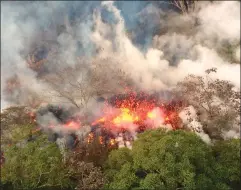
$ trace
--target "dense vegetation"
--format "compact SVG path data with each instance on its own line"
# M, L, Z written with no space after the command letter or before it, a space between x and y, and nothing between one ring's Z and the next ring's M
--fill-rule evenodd
M124 148L112 151L108 159L105 169L105 173L109 181L105 188L116 189L237 189L240 185L239 140L234 139L220 143L222 144L217 143L213 146L209 146L202 141L199 137L192 133L183 131L172 131L168 132L161 130L154 130L152 131L147 131L140 135L138 139L134 142L133 149L131 150ZM231 152L226 152L228 148Z
M11 139L12 145L7 144L7 141L2 141L2 145L4 152L4 162L1 167L2 183L5 189L81 189L239 189L240 185L240 142L238 139L222 140L215 141L212 145L208 145L198 136L195 133L182 130L168 131L162 129L150 130L138 135L138 139L134 141L132 149L122 148L112 150L102 146L96 141L89 145L79 145L73 150L66 150L65 155L62 154L56 143L49 142L45 134L40 131L31 136L29 132L33 125L15 124L15 130L10 129L12 134ZM5 115L2 119L7 119Z

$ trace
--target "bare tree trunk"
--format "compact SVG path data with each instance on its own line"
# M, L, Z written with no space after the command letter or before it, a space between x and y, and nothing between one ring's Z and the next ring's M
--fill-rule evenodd
M191 12L192 11L194 11L196 2L196 0L172 0L171 3L173 5L182 11L183 14L187 14Z

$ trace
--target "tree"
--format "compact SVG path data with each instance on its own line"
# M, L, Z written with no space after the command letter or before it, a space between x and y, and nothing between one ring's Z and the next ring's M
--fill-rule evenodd
M13 125L23 125L31 123L30 116L31 115L29 115L31 111L30 108L29 108L25 106L12 106L7 108L3 110L2 109L1 116L1 127L2 129L6 129L8 126Z
M93 163L87 163L79 160L73 159L75 158L70 158L68 162L67 162L69 170L69 173L71 173L71 179L75 181L77 185L75 189L81 190L84 189L99 189L103 186L105 181L104 176L100 168L93 165Z
M76 181L77 187L75 188L80 189L97 189L101 188L104 184L105 180L101 167L106 160L109 152L107 147L103 146L98 140L98 138L94 138L92 142L88 143L83 139L85 141L78 142L76 148L75 146L74 150L68 152L67 157L67 163L68 167L70 170L72 178Z
M34 123L31 117L31 109L27 107L23 106L13 106L5 109L1 112L1 143L2 147L3 145L15 143L15 142L27 137L30 133L34 126Z
M61 69L43 77L43 80L49 85L50 89L51 97L55 98L59 98L63 100L66 100L77 108L87 108L89 101L92 99L102 95L117 93L124 88L120 85L115 84L125 80L126 76L125 73L120 70L116 70L114 67L109 64L101 63L95 64L94 62L90 67L87 63L82 63L76 62L75 66Z
M84 139L83 140L76 143L76 147L70 152L68 152L68 157L76 161L90 162L94 164L94 166L100 167L104 166L103 165L106 161L108 157L109 152L112 150L117 148L117 146L108 144L105 139L106 138L103 134L101 135L94 135L92 133L88 133L90 134ZM91 138L92 139L88 139L90 135L93 135Z
M215 172L218 179L226 184L232 189L240 189L241 186L240 179L240 139L230 139L232 140L223 141L219 142L219 141L214 144L213 149L216 162L215 163Z
M135 172L131 166L133 163L133 159L131 153L131 152L128 148L124 147L116 150L113 150L108 157L108 159L105 168L105 175L108 182L109 183L105 184L105 188L103 189L130 189L135 182L139 179L135 176Z
M94 137L94 135L92 140L88 142L87 139L78 142L76 147L72 150L67 152L66 160L66 164L69 169L69 171L71 175L71 179L73 179L76 183L77 184L76 188L79 189L99 189L103 186L106 181L106 180L103 173L102 168L108 157L109 151L115 148L115 147L105 145L104 143L102 144L100 140L99 136ZM84 141L86 140L87 142Z
M212 154L212 149L193 133L179 130L166 132L166 131L160 129L156 130L147 131L142 134L138 135L138 139L133 144L132 150L125 149L119 149L111 152L108 159L105 171L106 176L109 182L105 188L116 189L194 189L214 189L218 186L220 186L221 181L215 181L215 176L213 169L214 158Z
M63 163L61 154L57 145L53 143L49 143L44 135L40 135L35 141L28 142L25 146L21 147L14 145L5 149L4 153L5 159L1 172L2 176L2 183L11 183L15 189L25 189L48 188L57 187L60 189L66 187L70 187L74 184L70 181L68 170Z
M180 96L184 100L190 105L194 107L198 113L199 119L203 126L204 132L208 134L212 139L224 139L223 132L231 130L229 129L236 130L237 134L239 131L240 96L240 92L235 90L233 84L228 81L217 79L215 80L210 77L211 73L217 72L217 68L213 68L206 71L206 76L204 77L192 75L187 76L183 81L179 82L177 86L176 91Z
M172 0L170 3L180 10L180 12L181 10L183 14L186 14L191 12L195 10L195 6L197 2L196 0Z

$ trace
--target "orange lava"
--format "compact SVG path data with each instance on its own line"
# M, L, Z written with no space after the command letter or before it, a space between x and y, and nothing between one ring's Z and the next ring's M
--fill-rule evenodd
M95 125L100 124L106 128L108 128L111 130L117 130L122 128L125 129L133 129L133 123L134 125L135 126L142 126L147 124L146 120L153 120L159 118L163 118L163 123L165 119L162 110L162 105L158 106L158 105L154 98L150 100L149 96L144 97L140 98L135 94L131 94L123 99L116 99L114 103L114 107L113 105L106 104L106 106L103 111L103 116L99 119L92 123L93 124Z
M80 127L80 123L74 121L70 121L63 126L66 128L72 130L78 130Z
M114 123L112 124L119 125L127 123L131 123L136 122L140 119L139 118L136 114L132 112L127 108L122 108L120 109L121 113L111 121Z

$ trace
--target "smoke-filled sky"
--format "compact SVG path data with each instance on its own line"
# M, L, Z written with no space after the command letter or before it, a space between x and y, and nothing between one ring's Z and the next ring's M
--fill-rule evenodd
M19 77L23 89L30 89L38 94L43 93L48 86L39 78L36 72L27 67L26 60L27 55L37 47L47 46L51 50L58 47L57 56L60 61L58 68L71 67L75 64L75 59L78 55L88 62L94 61L100 65L107 58L116 69L120 69L127 73L138 88L145 91L154 91L170 89L188 74L203 75L205 70L214 67L219 68L216 77L231 81L238 89L240 86L240 2L236 1L204 2L198 2L196 11L188 15L182 15L167 3L138 1L114 2L86 1L80 2L43 1L39 2L1 2L1 103L2 109L15 101L10 100L3 93L6 81L10 77L15 75ZM220 52L224 45L229 44L233 49L231 59L226 59ZM47 71L55 69L50 63L56 61L50 59ZM44 58L48 50L39 54ZM13 98L24 98L27 94L21 96L13 96Z

